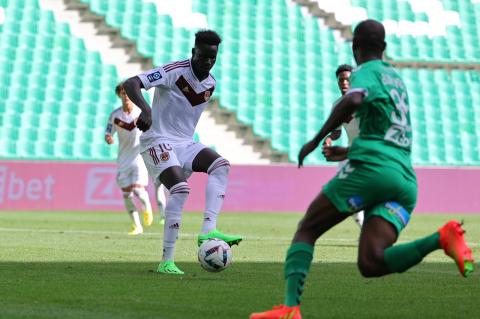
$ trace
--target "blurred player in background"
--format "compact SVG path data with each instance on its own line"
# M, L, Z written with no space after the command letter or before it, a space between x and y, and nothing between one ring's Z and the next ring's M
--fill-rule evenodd
M348 90L350 86L350 77L353 67L347 64L343 64L338 67L335 74L336 74L337 83L343 97ZM345 156L340 158L333 158L330 153L328 149L332 144L332 141L340 138L342 131L340 127L333 131L325 140L324 145L323 152L325 156L328 161L340 161L338 168L339 172L342 168L348 161L345 152ZM358 122L355 116L351 116L346 122L342 123L342 125L346 132L348 139L348 147L352 146L353 139L359 135L359 129ZM363 223L363 211L353 214L352 217L359 226L361 227Z
M208 30L197 32L191 59L179 61L161 66L138 75L127 80L124 86L129 97L142 111L136 125L144 132L141 136L141 151L151 177L159 180L169 191L170 195L165 208L166 219L164 229L163 256L157 272L169 274L184 274L174 263L174 249L182 219L182 211L190 191L187 179L193 172L200 172L209 174L206 189L206 205L201 233L197 239L198 245L210 238L219 238L231 245L239 243L243 238L224 234L216 229L216 223L224 198L227 186L230 163L215 151L193 140L195 129L201 114L206 107L215 88L215 80L210 72L216 61L218 49L221 40L217 33ZM154 87L155 91L152 110L141 93L142 88L147 90Z
M155 188L155 193L158 211L160 216L159 223L164 226L165 220L165 209L168 197L169 197L169 193L167 188L162 184L160 182L157 178L154 182Z
M133 222L132 229L128 234L131 235L143 234L143 229L134 200L135 195L143 205L144 224L149 227L153 221L152 210L148 193L145 188L148 184L148 173L143 160L139 152L140 148L139 139L141 132L134 123L140 114L140 109L133 104L127 96L121 82L115 87L115 92L122 102L122 106L112 111L109 118L105 134L105 141L109 144L114 144L114 136L116 132L118 136L119 145L117 161L118 170L117 177L117 182L122 191L126 208Z
M358 24L354 31L352 50L358 66L352 73L350 89L334 108L331 115L315 138L303 146L299 154L299 168L303 165L304 158L314 150L327 135L355 113L360 125L360 132L350 148L338 148L338 154L332 149L332 155L341 155L347 151L349 160L338 174L325 185L321 193L313 200L299 224L286 257L285 266L286 290L284 304L265 312L252 314L250 319L300 319L300 301L305 281L312 261L315 242L324 233L354 212L365 209L365 220L359 241L358 268L364 277L376 277L405 271L422 261L423 257L436 250L442 248L448 256L454 259L462 275L467 277L473 270L473 257L465 241L461 225L455 221L449 222L432 234L415 241L394 245L400 233L408 223L417 199L416 176L411 164L412 135L407 92L404 83L393 67L381 59L386 46L384 26L375 20L365 20ZM323 310L318 309L320 317Z

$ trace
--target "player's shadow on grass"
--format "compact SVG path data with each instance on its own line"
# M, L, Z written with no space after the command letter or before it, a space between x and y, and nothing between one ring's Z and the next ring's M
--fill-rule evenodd
M234 262L230 268L220 273L208 273L196 263L178 262L177 265L187 273L181 276L166 275L155 273L157 263L147 262L106 262L0 262L0 318L234 318L247 318L250 311L261 310L283 301L284 284L282 263L268 263ZM314 263L308 276L303 302L305 318L451 318L472 318L478 315L478 299L480 295L479 278L477 274L468 279L461 278L453 263L425 263L406 273L377 279L366 279L361 277L355 263L330 263L321 261Z

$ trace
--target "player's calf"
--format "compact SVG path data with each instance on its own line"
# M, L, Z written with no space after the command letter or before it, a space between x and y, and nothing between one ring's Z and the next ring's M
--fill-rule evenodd
M143 228L140 221L139 214L138 214L136 206L133 200L133 192L123 189L123 195L125 207L132 221L132 229L127 233L130 235L138 235L143 233Z
M186 182L180 182L171 187L170 190L171 195L166 207L166 217L164 231L163 248L163 260L174 260L174 249L181 224L181 222L183 207L188 197L190 190L190 188Z
M144 220L144 226L148 226L152 225L153 221L153 217L152 208L150 202L149 196L147 192L143 186L139 185L133 185L135 186L131 189L135 195L141 202L144 208L143 214Z

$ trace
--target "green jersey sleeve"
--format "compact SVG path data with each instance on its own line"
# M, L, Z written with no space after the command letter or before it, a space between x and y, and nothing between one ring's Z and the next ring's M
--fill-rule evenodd
M352 72L350 80L350 87L349 92L360 92L364 94L364 101L368 103L368 102L372 101L381 97L382 89L375 73L371 68L361 66Z

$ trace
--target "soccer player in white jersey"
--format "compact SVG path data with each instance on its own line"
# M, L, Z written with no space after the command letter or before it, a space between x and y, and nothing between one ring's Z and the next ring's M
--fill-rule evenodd
M133 199L135 195L143 205L144 224L149 227L153 221L152 210L148 193L145 188L148 184L148 173L143 160L139 153L140 149L139 138L142 132L136 127L135 122L142 111L132 103L126 94L121 82L115 87L115 92L122 102L122 106L112 111L109 118L105 134L105 141L109 144L114 144L114 136L117 132L119 144L117 163L118 170L117 175L117 182L122 191L124 200L125 206L133 222L132 229L128 234L131 235L138 235L143 233L143 229L135 203Z
M165 209L167 200L169 196L169 193L165 186L164 186L158 179L154 181L157 206L160 217L159 222L163 226L165 222Z
M174 274L184 274L174 263L174 248L180 227L183 207L191 190L186 179L194 172L201 172L209 174L206 189L206 204L202 228L197 240L198 245L210 238L220 238L230 245L237 244L243 239L239 236L226 235L217 229L216 222L225 196L230 166L229 162L213 150L193 140L195 129L201 114L208 104L216 83L210 72L215 63L221 38L213 30L197 31L191 59L174 62L161 66L140 74L127 80L124 87L129 97L142 111L137 122L138 128L144 132L141 137L141 152L150 175L161 182L168 189L170 194L165 210L166 218L164 228L163 257L157 271L161 273ZM151 109L141 93L141 88L146 89L155 88Z
M350 86L350 76L353 69L352 65L345 64L341 64L337 69L335 74L336 76L338 86L341 92L342 96L344 96L348 90ZM331 152L329 150L332 140L336 140L340 138L342 131L340 126L339 128L333 131L325 140L323 151L328 161L340 161L338 168L339 172L347 161L346 152L344 157L333 157ZM354 138L358 136L359 132L359 128L358 123L355 117L351 116L348 122L344 122L342 126L347 134L348 140L348 146L351 146ZM364 217L363 211L353 214L352 217L359 226L361 227L363 223Z

